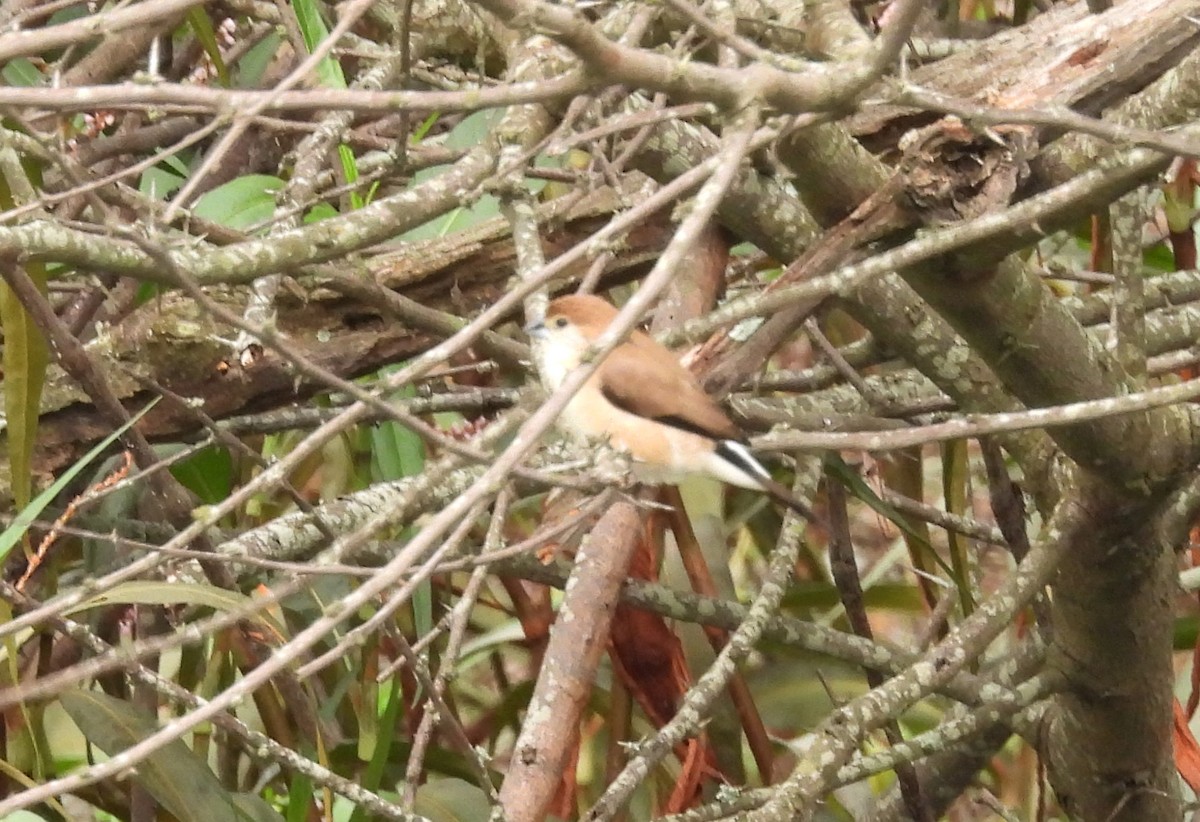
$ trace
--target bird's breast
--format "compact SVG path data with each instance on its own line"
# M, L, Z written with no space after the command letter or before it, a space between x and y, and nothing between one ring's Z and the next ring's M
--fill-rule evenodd
M699 435L630 413L610 402L602 393L597 380L589 380L564 410L559 420L560 427L578 438L586 440L607 440L610 445L631 455L640 466L639 474L643 480L652 482L675 481L688 474L705 472L703 465L713 452L713 442Z
M547 341L536 341L532 351L540 380L547 391L553 392L563 383L568 373L579 365L579 353L560 345L554 345Z

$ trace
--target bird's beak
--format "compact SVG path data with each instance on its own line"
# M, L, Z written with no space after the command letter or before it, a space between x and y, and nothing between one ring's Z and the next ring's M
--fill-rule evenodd
M547 337L547 330L544 324L544 318L537 318L528 322L524 327L524 331L532 338L539 339Z

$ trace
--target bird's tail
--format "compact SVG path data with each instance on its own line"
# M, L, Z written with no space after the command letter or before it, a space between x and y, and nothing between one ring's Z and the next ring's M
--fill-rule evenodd
M777 501L795 511L811 523L817 524L818 520L810 507L794 495L787 487L773 479L769 473L744 445L733 440L719 440L715 448L717 456L745 475L750 482L745 483L746 487L751 487L764 492Z

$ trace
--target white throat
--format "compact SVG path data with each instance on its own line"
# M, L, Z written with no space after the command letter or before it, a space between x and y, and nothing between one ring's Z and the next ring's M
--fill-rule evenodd
M541 381L547 391L553 392L562 384L568 374L580 364L580 353L582 349L560 335L555 335L547 339L537 339L534 343L532 351ZM581 347L586 348L586 343Z

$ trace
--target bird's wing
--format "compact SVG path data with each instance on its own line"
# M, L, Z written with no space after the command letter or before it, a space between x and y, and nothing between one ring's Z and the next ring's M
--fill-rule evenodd
M670 352L639 332L611 353L599 371L600 389L605 398L626 412L713 439L741 440L743 435L716 402L704 392L690 372L686 370Z

